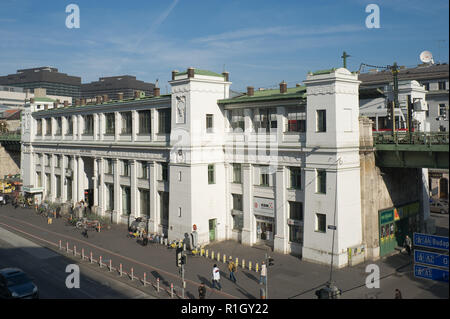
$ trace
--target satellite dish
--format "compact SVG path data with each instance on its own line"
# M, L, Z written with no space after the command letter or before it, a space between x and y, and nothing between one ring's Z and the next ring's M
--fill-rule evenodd
M430 62L434 64L434 62L432 54L430 51L423 51L420 55L420 60L425 63L430 63Z

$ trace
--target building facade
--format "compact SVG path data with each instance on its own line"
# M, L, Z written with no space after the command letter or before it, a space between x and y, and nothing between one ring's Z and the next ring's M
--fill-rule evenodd
M189 68L186 72L172 72L171 95L160 95L157 88L153 97L137 96L133 99L109 100L93 105L65 106L49 102L32 103L25 108L22 132L22 173L24 186L41 189L40 198L63 202L83 200L87 193L89 202L100 215L111 216L114 222L127 223L129 217L149 216L149 232L164 234L170 240L183 238L196 225L200 244L230 238L249 245L261 243L271 246L275 251L302 255L302 259L322 263L334 263L338 268L348 264L348 249L362 245L361 195L360 181L358 76L342 68L308 74L303 86L288 88L281 82L279 90L254 91L250 86L246 95L230 97L229 75Z
M81 77L71 76L64 73L60 73L57 68L49 67L40 67L36 68L17 70L17 74L11 74L4 76L0 76L0 85L20 87L32 91L37 88L44 88L47 90L47 94L57 96L65 96L73 98L80 98Z
M94 98L101 95L102 96L107 95L111 99L115 100L119 99L119 93L123 93L123 98L128 99L134 97L134 92L138 90L144 92L148 96L153 95L153 88L156 86L152 83L147 83L143 81L137 80L135 76L123 75L124 76L105 77L99 78L99 81L83 84L81 86L81 98L89 99L90 98Z

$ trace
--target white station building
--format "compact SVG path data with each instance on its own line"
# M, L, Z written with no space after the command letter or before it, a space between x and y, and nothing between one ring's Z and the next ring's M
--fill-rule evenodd
M169 240L182 238L196 225L200 244L229 239L252 245L260 242L272 246L275 251L302 255L302 259L330 264L332 242L334 233L334 264L340 267L348 264L348 249L362 244L362 226L360 176L358 75L342 68L308 74L303 86L288 88L283 80L279 90L256 90L249 86L247 94L231 97L229 75L189 68L186 72L172 71L171 94L161 96L157 87L154 96L146 97L137 92L134 99L111 101L105 96L97 98L97 103L85 105L84 100L68 106L42 101L27 104L23 114L22 141L22 174L25 186L42 192L37 196L54 202L81 201L87 193L90 204L98 214L111 217L115 223L128 223L128 217L149 216L149 232L164 234Z

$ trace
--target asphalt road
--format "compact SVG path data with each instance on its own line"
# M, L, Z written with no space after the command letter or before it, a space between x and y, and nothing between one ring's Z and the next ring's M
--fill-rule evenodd
M16 267L20 268L28 274L39 288L40 298L45 299L137 299L155 298L92 269L87 266L78 264L80 268L80 288L67 288L65 282L69 273L66 273L66 266L70 264L75 264L74 260L65 257L47 248L41 246L6 230L0 227L0 268L12 267Z

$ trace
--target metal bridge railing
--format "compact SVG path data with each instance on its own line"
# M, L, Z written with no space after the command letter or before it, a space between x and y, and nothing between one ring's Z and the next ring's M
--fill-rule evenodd
M373 132L373 137L374 145L379 144L402 144L425 145L449 145L449 133L447 132L387 132Z
M20 141L21 139L21 135L20 133L10 132L6 132L4 133L0 133L0 141Z

